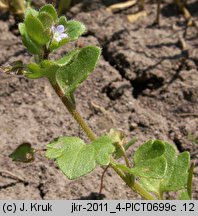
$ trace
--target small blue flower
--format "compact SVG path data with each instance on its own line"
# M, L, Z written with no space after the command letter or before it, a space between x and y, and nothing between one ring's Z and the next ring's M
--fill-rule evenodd
M63 25L58 25L57 27L53 26L52 26L51 30L52 28L53 35L53 39L57 41L58 42L60 42L62 39L67 38L68 38L68 34L64 33L65 31L65 29Z

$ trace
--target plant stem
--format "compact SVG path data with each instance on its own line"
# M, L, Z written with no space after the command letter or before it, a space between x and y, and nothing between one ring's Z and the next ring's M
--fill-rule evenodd
M119 143L118 145L123 154L125 161L125 162L128 167L132 167L130 165L130 163L125 150L122 143Z
M55 91L62 101L63 103L66 107L72 116L77 122L86 134L91 141L94 141L96 138L96 136L91 129L86 123L79 113L78 112L75 107L72 103L65 95L62 90L57 83L50 81L51 84Z
M110 165L114 170L124 181L131 189L135 191L145 199L148 200L155 200L155 197L153 196L143 188L138 183L134 181L129 181L127 176L118 168L112 163L110 163Z
M149 193L136 182L132 183L134 184L128 185L128 186L132 188L134 190L138 192L141 196L147 200L157 200Z
M100 195L102 192L103 186L104 176L106 172L109 167L109 164L104 170L101 177L101 182L99 192Z
M55 91L62 101L70 113L77 122L81 127L91 141L94 141L96 138L96 136L92 130L86 123L79 113L77 111L74 105L65 95L64 93L57 83L51 80L49 80L51 84ZM111 163L110 164L110 165L115 171L124 181L129 187L138 193L144 198L148 200L153 200L155 199L150 193L145 190L137 183L133 181L130 181L128 177L124 174L115 166Z

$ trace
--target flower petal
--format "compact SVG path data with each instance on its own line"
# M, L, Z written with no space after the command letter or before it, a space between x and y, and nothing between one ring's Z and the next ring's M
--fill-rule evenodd
M63 38L61 39L68 38L68 34L64 33L62 33L59 37Z
M58 25L56 29L57 32L62 33L65 31L64 26L62 25Z
M58 42L59 42L63 39L61 37L57 37L56 40Z

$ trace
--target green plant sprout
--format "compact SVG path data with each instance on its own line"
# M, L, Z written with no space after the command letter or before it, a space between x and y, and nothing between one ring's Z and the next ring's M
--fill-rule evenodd
M76 104L74 92L95 68L101 53L101 48L96 46L86 46L81 48L77 48L72 50L58 60L52 60L49 55L51 53L70 42L77 40L86 30L85 26L81 22L74 20L67 20L65 16L58 17L56 10L51 4L47 4L38 11L30 8L26 9L24 22L19 24L19 29L24 46L27 48L28 52L34 56L35 61L26 65L19 61L15 63L5 71L10 72L23 73L27 78L36 79L44 77L48 79L51 85L71 115L76 121L90 140L88 144L78 137L59 137L47 144L45 151L45 156L56 161L57 165L64 175L73 180L88 174L95 169L97 165L111 167L132 190L139 194L143 198L149 200L160 199L164 199L164 193L173 191L178 192L178 199L192 199L192 187L193 165L190 166L190 153L186 151L179 154L173 145L161 140L150 140L141 145L135 152L132 157L128 157L126 151L133 145L133 141L126 142L125 138L123 133L112 128L110 132L99 137L95 134L76 109ZM21 144L10 156L14 161L29 162L33 161L37 150L33 149L30 144ZM125 163L123 164L118 161L123 156Z

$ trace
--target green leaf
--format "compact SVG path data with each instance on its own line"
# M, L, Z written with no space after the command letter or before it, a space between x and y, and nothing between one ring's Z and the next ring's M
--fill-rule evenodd
M52 40L50 46L50 52L52 52L56 50L62 46L61 44L60 46L60 42L55 41L57 40ZM65 43L67 43L66 41ZM66 39L67 39L67 38L66 37ZM63 38L63 40L64 40L64 39ZM68 41L69 43L69 40Z
M45 60L40 63L41 64L31 63L27 65L27 71L23 74L27 77L31 79L36 79L44 77L46 77L50 79L54 79L56 72L63 64L62 65L55 61L47 60Z
M94 150L93 146L88 145L86 146L82 146L78 145L80 146L72 147L72 150L68 151L67 150L67 155L66 153L62 155L62 157L57 158L57 164L59 167L68 178L72 180L85 175L89 173L95 168L96 164L94 158Z
M51 52L58 49L59 48L63 46L69 42L70 42L70 39L69 38L65 38L63 39L59 42L55 41L57 40L52 40L52 42L50 46L50 50Z
M25 17L30 14L36 17L37 15L38 17L39 12L36 10L30 7L28 7L25 11Z
M65 16L61 16L59 19L59 25L63 25L66 29L67 25L67 20Z
M81 49L80 49L75 53L74 58L72 58L70 62L59 69L56 74L56 80L65 94L69 97L75 90L88 76L94 69L100 56L101 50L99 47L92 46L88 46Z
M164 183L165 180L166 182L169 178L172 172L175 160L176 160L176 152L172 145L169 144L160 140L150 140L139 147L137 151L135 152L134 157L134 163L136 164L140 164L144 161L153 159L159 157L163 157L166 161L166 168L164 176L165 177L161 179L147 178L140 178L140 182L143 187L148 191L156 193L157 195L161 193L161 188Z
M48 4L44 5L40 10L40 12L46 12L47 13L53 18L54 22L57 22L58 18L57 12L56 11L54 7L52 6L54 5Z
M45 29L48 28L50 28L50 30L53 24L53 19L48 13L44 12L40 12L38 16L38 18L41 22Z
M167 171L165 175L165 177L162 182L161 180L160 186L160 190L161 192L166 191L165 188L168 183L169 179L171 176L174 169L174 166L177 158L176 149L175 147L174 149L174 146L168 143L164 142L165 144L166 151L165 152L165 157L167 161Z
M62 137L51 143L51 144L47 145L47 148L46 157L53 159L56 159L56 162L58 166L65 175L70 179L75 179L81 176L85 175L90 172L95 168L95 162L94 158L95 154L93 146L89 145L87 145L80 139L76 137Z
M70 179L75 179L85 175L92 171L95 168L96 164L103 165L108 165L110 158L109 154L111 154L114 150L114 148L109 137L103 136L94 141L92 144L86 145L83 140L76 137L62 137L55 140L51 143L47 145L46 157L52 159L56 159L57 164L64 174Z
M172 172L170 177L166 183L166 185L164 184L162 188L163 191L176 191L184 188L187 184L188 174L188 170L190 161L190 157L189 152L181 152L183 153L179 154L175 162L174 168Z
M133 157L133 158L135 165L138 164L140 164L145 161L151 159L156 158L162 156L165 152L165 146L164 142L163 142L159 140L155 140L157 141L150 140L139 147L137 151L135 153Z
M179 196L179 200L191 200L191 197L190 199L189 195L187 191L182 191Z
M155 157L155 153L152 153L152 151L155 152L154 146L158 145L159 141L160 142L164 144L165 150L163 154L159 153L156 153L156 155L162 155L159 157L164 157L167 163L167 166L165 174L163 178L161 179L144 178L140 178L140 184L147 190L151 192L155 192L158 195L168 191L177 191L183 189L187 186L187 181L189 162L189 154L188 152L184 152L180 154L177 156L176 152L172 145L168 143L161 141L158 140L156 144L152 145L153 142L153 144L157 141L150 141L146 143L141 147L137 150L138 153L134 158L135 162L141 162L141 157L143 163L145 157L146 159L151 158L151 156ZM138 152L142 149L143 150L142 152ZM145 153L148 152L147 154Z
M135 153L133 158L134 160L134 167L132 168L125 167L121 166L120 168L131 174L141 177L148 178L156 178L162 179L164 176L166 172L167 167L167 163L166 159L164 155L165 151L165 144L158 140L156 141L150 141L146 143L139 147L139 148Z
M143 162L144 163L139 164L133 168L129 168L124 165L117 165L117 167L128 173L132 174L136 176L147 178L151 178L160 179L164 177L166 171L167 165L167 163L165 159L166 158L160 157L157 158L148 160Z
M27 33L31 39L35 42L40 45L44 45L49 42L51 35L51 31L47 30L44 29L44 27L39 19L31 14L29 14L25 17L25 21L24 21L27 32Z
M94 147L96 152L95 159L98 164L104 166L109 164L110 160L110 159L109 155L114 152L114 146L112 145L112 141L110 137L106 136L101 136L103 137L100 137L94 141L93 140L92 144Z
M140 183L143 188L150 192L153 192L157 195L161 194L160 193L160 184L162 180L160 179L156 179L152 178L148 179L150 178L140 178Z
M188 174L187 187L188 188L184 190L180 193L179 198L181 200L191 200L192 198L192 183L193 177L194 163L192 163L189 169Z
M66 33L68 34L70 41L72 41L76 40L86 31L86 27L80 22L73 20L71 20L67 22L66 25Z
M56 74L56 73L61 66L62 65L60 65L54 61L49 60L46 60L42 61L40 65L42 72L42 74L53 82L54 82Z
M24 73L26 77L33 79L37 79L42 77L46 77L53 81L55 78L57 70L62 67L69 63L79 51L78 49L74 49L66 55L64 56L60 59L56 61L46 60L42 61L40 64L32 63L27 65L27 70L29 70L25 73Z
M63 155L65 150L70 150L80 147L86 146L84 142L84 141L79 138L75 137L59 137L61 138L57 138L53 141L47 145L46 157L48 157L50 159L55 159ZM69 155L68 156L69 158Z
M17 150L13 150L15 151L8 156L14 161L20 162L27 163L34 161L35 157L34 159L34 149L30 146L32 145L28 143L24 143L22 144L15 149Z
M31 79L37 79L43 77L44 77L44 75L43 71L38 64L35 63L31 63L27 65L28 72L24 73L25 76Z
M129 149L130 147L136 143L137 139L138 138L133 138L130 140L124 145L125 151Z
M193 175L194 167L194 163L192 163L190 167L189 172L187 186L187 187L188 194L191 200L192 197L192 185Z
M55 62L56 63L60 66L62 66L66 65L78 54L80 50L79 49L75 49L71 51L67 54Z
M137 165L133 168L127 168L128 172L128 173L141 177L147 178L151 178L160 179L164 177L167 167L167 163L165 159L166 158L160 157L156 157L158 158L147 160L145 161L140 164Z
M26 29L25 24L21 23L19 25L19 31L22 37L22 40L24 45L31 54L40 54L41 50L41 46L38 45L31 40L28 35Z

